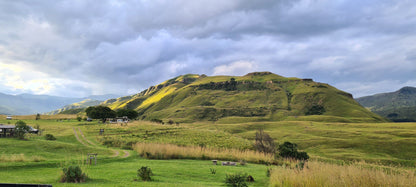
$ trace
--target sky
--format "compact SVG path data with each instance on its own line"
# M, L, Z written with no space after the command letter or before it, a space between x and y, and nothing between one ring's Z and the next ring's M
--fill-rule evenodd
M384 92L391 92L406 86L416 86L416 1L411 0L196 0L3 0L0 3L0 92L8 94L31 93L70 97L82 97L90 95L106 94L131 95L171 78L184 74L229 75L238 76L257 71L268 71L287 77L311 78L315 81L327 83L358 97Z

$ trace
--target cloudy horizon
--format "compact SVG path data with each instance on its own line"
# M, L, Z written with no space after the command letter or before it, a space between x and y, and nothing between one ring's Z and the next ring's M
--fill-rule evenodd
M373 0L359 1L329 0L226 0L210 0L192 1L180 0L166 1L128 0L124 1L112 0L95 1L91 0L59 1L51 0L33 1L0 1L0 93L15 94L25 93L75 97L105 94L131 95L176 76L185 74L228 75L239 76L256 71L268 71L287 77L311 78L316 81L326 83L359 97L384 92L391 92L406 86L416 87L416 17L416 2L408 0Z

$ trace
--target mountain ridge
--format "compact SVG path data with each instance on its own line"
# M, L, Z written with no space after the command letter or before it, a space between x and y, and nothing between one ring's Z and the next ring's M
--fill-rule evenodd
M232 118L242 118L250 120L284 120L294 118L298 120L330 119L336 121L384 121L386 120L362 107L353 99L351 94L337 89L327 84L315 82L311 79L288 78L268 72L255 72L242 76L211 76L192 74L182 75L165 81L160 84L151 87L137 94L109 100L101 103L115 110L123 108L138 110L141 119L171 119L179 121L188 122L203 120L216 121L222 121Z
M12 95L0 93L0 114L9 115L26 115L40 113L44 113L52 111L73 103L79 102L86 99L96 99L105 100L109 98L116 97L120 96L112 94L100 95L94 95L86 97L80 98L62 97L58 96L42 95L26 94Z
M376 113L393 121L416 121L416 88L414 87L407 86L393 92L381 93L373 95L361 97L356 99L361 105Z

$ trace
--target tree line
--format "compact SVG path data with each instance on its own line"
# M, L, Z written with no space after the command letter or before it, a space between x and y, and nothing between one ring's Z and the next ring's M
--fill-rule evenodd
M136 119L138 116L138 112L134 110L130 109L120 109L116 111L115 111L110 108L106 106L91 106L86 109L86 113L88 117L94 119L98 119L102 120L103 123L105 123L107 118L123 117L126 116L130 119Z

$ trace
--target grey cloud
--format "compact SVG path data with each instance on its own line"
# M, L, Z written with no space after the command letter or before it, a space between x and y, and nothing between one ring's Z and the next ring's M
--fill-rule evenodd
M46 74L54 78L68 81L56 87L54 94L65 94L65 86L69 89L76 89L78 95L101 92L122 94L130 90L140 90L180 74L195 73L213 75L216 67L228 67L237 62L249 62L256 63L255 70L271 71L286 76L309 77L319 81L343 86L343 90L349 88L347 82L378 82L385 79L392 81L407 82L415 80L416 66L414 61L415 51L416 4L412 1L395 1L385 0L353 1L265 0L253 1L249 0L163 1L49 1L0 1L0 55L1 63L13 63L23 61L31 65L27 67ZM369 91L380 91L372 87L365 87ZM238 72L247 71L243 67ZM349 89L354 92L360 91Z

